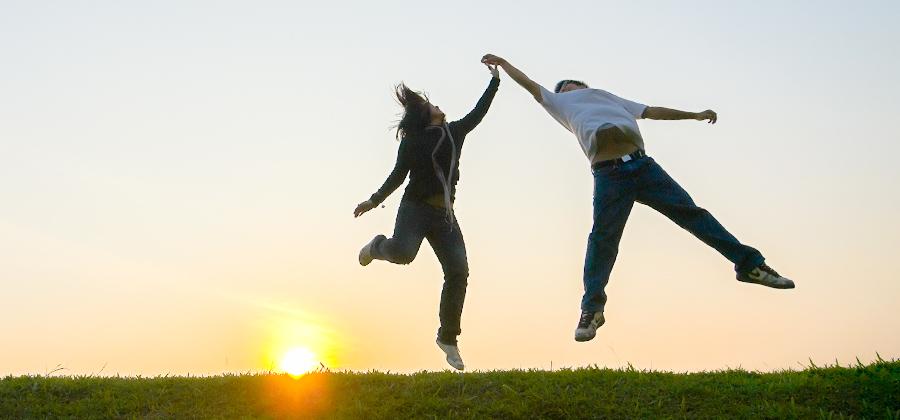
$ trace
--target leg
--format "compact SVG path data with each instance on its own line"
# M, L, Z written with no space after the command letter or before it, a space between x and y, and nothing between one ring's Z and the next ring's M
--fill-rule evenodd
M617 256L620 239L634 202L632 173L634 164L615 168L602 168L594 171L593 226L588 241L584 269L584 293L581 305L582 311L603 312L606 301L605 287L609 280L610 274Z
M749 272L764 262L764 258L758 250L742 244L731 234L706 210L697 206L685 190L663 170L664 169L652 160L646 171L641 177L636 200L658 211L708 245L715 249L735 265L735 270L739 273Z
M387 261L397 264L408 264L413 261L420 247L426 231L427 223L425 209L421 209L422 204L417 203L401 202L396 219L393 238L379 240L373 244L371 253L373 258Z
M441 209L440 221L436 221L426 236L443 268L444 280L440 303L439 316L441 325L438 334L439 340L446 344L456 345L458 336L461 332L461 318L467 286L467 279L469 274L465 244L459 225L456 221L450 222L446 220Z

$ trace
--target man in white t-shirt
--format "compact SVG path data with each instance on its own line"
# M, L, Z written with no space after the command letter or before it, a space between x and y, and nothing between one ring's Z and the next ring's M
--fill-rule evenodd
M588 241L584 272L584 294L581 304L581 316L575 332L576 341L593 340L597 330L605 321L603 313L607 298L604 291L617 255L619 242L626 222L634 203L639 202L660 212L734 263L737 280L780 289L794 288L794 283L765 264L765 259L758 250L742 244L732 235L707 211L697 206L690 197L646 152L636 119L676 120L691 119L716 123L717 115L711 110L695 113L660 107L651 107L621 98L603 90L589 88L583 81L561 80L552 93L533 81L504 59L488 53L482 59L482 63L499 66L538 101L553 118L575 135L591 166L594 177L593 226Z

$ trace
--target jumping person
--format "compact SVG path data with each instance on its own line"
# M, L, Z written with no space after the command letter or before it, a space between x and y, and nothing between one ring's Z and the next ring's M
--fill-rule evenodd
M400 203L392 239L379 234L362 248L359 254L359 263L366 267L374 258L398 264L408 264L413 261L424 238L430 243L443 269L444 280L439 309L440 326L435 342L446 355L447 362L456 369L463 370L464 366L457 344L457 337L461 332L460 323L469 273L464 239L453 210L460 154L467 134L479 124L489 109L499 85L499 73L496 67L488 65L492 78L486 90L471 112L459 120L447 123L443 112L421 95L401 83L396 89L396 98L404 110L402 118L398 124L396 134L400 141L396 164L382 187L367 200L358 205L354 212L355 218L376 207L401 185L409 173L410 180Z
M583 81L561 80L552 93L532 80L504 59L488 53L482 59L483 63L502 67L508 75L531 94L553 118L576 136L584 153L590 161L594 178L593 227L588 239L583 279L584 293L581 304L581 315L575 333L575 341L588 341L595 337L597 329L605 323L604 310L607 299L604 289L608 282L625 224L635 201L642 203L660 212L734 263L737 280L780 289L794 288L794 283L765 264L765 259L758 250L742 244L732 235L707 211L697 206L685 190L675 181L645 151L644 144L636 119L677 120L691 119L715 124L718 115L711 110L695 113L660 107L651 107L621 98L603 90L589 88Z

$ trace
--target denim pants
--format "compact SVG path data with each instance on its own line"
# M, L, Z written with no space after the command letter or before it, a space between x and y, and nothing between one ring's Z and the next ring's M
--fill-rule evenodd
M398 264L408 264L413 261L424 239L428 240L442 267L444 275L444 280L439 309L440 327L437 335L443 343L456 344L458 336L461 332L461 318L467 286L468 268L465 244L459 225L455 219L451 222L445 210L414 200L402 200L399 208L392 238L382 240L373 246L372 254L374 258Z
M733 263L738 273L746 273L764 262L764 258L758 250L742 244L721 225L707 210L697 206L685 190L674 180L651 157L645 157L614 165L594 169L593 226L588 239L583 281L585 290L581 305L583 311L603 311L607 298L604 290L617 256L619 243L627 220L635 201L642 203L658 211L708 245L716 250Z

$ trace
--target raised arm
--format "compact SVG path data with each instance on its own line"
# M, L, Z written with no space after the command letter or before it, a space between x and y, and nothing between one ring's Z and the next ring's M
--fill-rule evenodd
M642 117L647 119L664 120L680 120L691 119L700 121L707 120L711 125L717 122L717 114L711 110L707 110L702 112L696 113L661 107L647 107L644 111Z
M397 160L393 169L381 187L367 200L359 204L354 211L354 217L358 217L364 213L374 208L384 201L389 195L402 185L409 171L409 167L406 161L405 154L405 143L401 142L398 152Z
M465 116L461 119L453 123L465 133L472 131L482 120L489 109L497 91L500 82L499 75L495 67L488 66L492 74L492 78L487 88L473 109Z
M542 102L541 86L535 82L511 64L502 58L492 54L486 54L481 60L484 64L499 66L514 80L531 94L537 102Z

